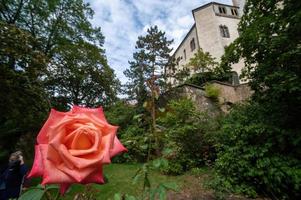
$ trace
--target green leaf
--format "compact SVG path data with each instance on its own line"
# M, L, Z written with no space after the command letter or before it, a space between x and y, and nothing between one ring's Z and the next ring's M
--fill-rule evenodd
M166 189L162 186L160 186L159 189L158 194L159 192L159 199L161 200L165 200L166 198Z
M133 184L136 184L139 180L142 174L140 172L136 174L133 179Z
M41 200L43 196L45 193L45 191L40 189L33 189L29 190L22 195L19 199L20 200Z
M135 120L136 120L142 117L143 115L144 114L140 114L136 115L132 118Z
M139 146L142 148L140 149L147 150L148 148L148 144L146 144Z
M114 196L114 200L122 200L121 194L120 193L116 193Z
M169 148L164 148L162 153L164 154L162 155L168 155L172 153L173 153L173 149Z
M137 199L133 196L127 195L125 196L125 200L135 200Z
M167 189L175 191L178 191L178 185L176 183L173 182L169 183L164 183L161 185Z
M156 192L157 194L157 189L153 189L151 190L150 191L150 200L155 200Z
M155 168L159 168L161 164L161 163L160 159L157 159L153 161L153 165Z
M163 158L160 158L153 161L153 167L159 169L157 168L166 167L168 165L168 161L167 160Z
M59 186L54 184L50 185L48 185L46 186L46 190L55 189L59 189Z
M164 111L165 113L165 108L159 108L159 111L163 113Z

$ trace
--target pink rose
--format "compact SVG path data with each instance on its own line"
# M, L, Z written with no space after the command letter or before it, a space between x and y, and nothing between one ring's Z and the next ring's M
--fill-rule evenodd
M102 171L102 166L111 162L111 158L119 153L127 151L125 147L121 144L116 135L118 127L110 125L106 120L103 111L101 107L94 109L75 106L68 112L59 112L52 109L49 117L37 137L37 144L35 147L35 157L32 169L28 177L37 177L41 176L43 179L42 184L60 184L60 190L63 194L72 183L104 183Z

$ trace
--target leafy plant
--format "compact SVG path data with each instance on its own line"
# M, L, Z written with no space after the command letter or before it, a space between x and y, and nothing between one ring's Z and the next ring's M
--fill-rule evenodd
M301 178L301 163L295 148L297 148L295 141L300 141L301 138L292 130L284 129L270 123L269 119L265 115L265 109L260 104L254 103L236 107L224 121L221 130L216 137L218 150L217 159L215 164L216 176L213 182L214 188L219 191L227 191L247 194L248 196L255 197L257 193L265 194L275 199L282 198L296 199L300 196Z
M30 188L17 199L22 200L40 200L44 198L45 197L48 199L53 200L57 200L59 197L59 193L58 188L60 188L56 185L52 185L46 186L45 187L41 185L39 185ZM55 190L55 194L54 195L52 194ZM52 192L52 193L50 192L51 190Z
M218 88L212 84L208 83L205 86L205 90L206 96L214 100L217 100L220 94L220 92L219 88Z
M208 135L216 128L217 124L212 123L213 119L205 113L200 113L196 110L194 105L191 100L185 99L178 100L172 100L168 105L166 114L158 119L158 124L164 127L164 145L165 151L163 151L163 157L168 160L168 165L162 168L162 171L168 174L180 174L191 169L192 168L204 165L210 160L214 160L215 155L212 141Z
M274 0L270 1L260 0L248 0L239 26L240 37L226 49L226 55L222 60L225 69L243 58L245 66L243 70L243 76L248 79L251 87L254 92L251 102L244 106L240 106L233 110L224 122L218 140L219 151L216 166L217 178L232 191L242 192L252 196L259 192L274 199L299 199L301 195L300 191L301 183L301 162L300 158L301 152L300 144L301 138L300 134L301 128L300 120L301 110L301 96L300 45L301 41L300 32L300 13L301 5L299 0Z

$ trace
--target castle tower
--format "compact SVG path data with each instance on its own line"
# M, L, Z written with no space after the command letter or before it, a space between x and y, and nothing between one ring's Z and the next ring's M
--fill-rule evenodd
M229 46L239 35L237 30L241 15L243 14L241 7L235 5L240 4L238 5L244 6L245 0L233 0L233 5L228 5L214 2L208 3L191 11L195 22L183 40L180 44L176 49L173 56L177 61L175 69L169 68L166 69L166 73L174 73L178 70L182 70L186 66L197 51L198 49L202 48L204 52L208 52L219 62L224 52L225 47ZM232 70L236 72L239 76L241 74L241 70L245 64L241 61L240 62L232 65ZM171 77L167 81L172 85L176 85L178 84L175 78ZM199 73L193 70L190 70L190 74Z
M246 1L247 0L232 0L233 6L239 7L239 11L242 16L243 11Z

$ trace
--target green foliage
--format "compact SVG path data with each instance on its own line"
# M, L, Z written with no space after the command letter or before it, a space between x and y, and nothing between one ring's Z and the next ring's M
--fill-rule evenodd
M133 119L136 114L136 108L133 106L125 102L121 101L118 101L116 102L105 110L107 121L111 124L119 126L118 133L120 135L122 135L125 130L126 129L131 125L132 125L134 121Z
M33 49L39 49L47 58L47 73L43 75L43 80L48 93L51 105L61 110L68 110L71 104L79 104L93 107L101 105L108 105L116 99L117 92L119 84L112 69L108 66L103 47L104 38L99 27L93 27L89 20L93 17L93 11L88 4L80 0L71 1L67 0L45 1L30 0L28 1L19 0L15 1L1 1L1 6L0 21L8 24L12 24L25 31L33 38L41 43L33 45Z
M148 132L145 132L145 128L138 125L138 124L134 124L130 126L129 126L121 136L120 138L122 142L126 147L129 151L122 156L125 160L121 160L123 161L132 162L145 162L147 158L148 153L149 134Z
M301 26L300 13L301 5L299 0L286 0L282 1L278 0L267 1L261 0L251 0L246 3L245 14L240 21L239 28L240 36L226 51L229 56L223 61L229 65L238 61L238 59L243 58L245 63L245 67L243 73L244 77L250 80L249 84L254 91L254 99L259 102L265 107L269 107L271 113L274 113L273 118L284 126L300 129L300 124L298 119L301 113L301 73L300 69L301 57L301 51L300 46L301 40L300 27Z
M189 62L186 67L192 67L195 72L199 72L212 71L217 65L218 64L212 56L207 52L205 52L200 48L195 54L189 61Z
M217 174L214 186L218 189L227 190L232 192L243 193L253 197L258 193L262 193L270 196L274 198L282 198L297 199L298 195L300 198L301 174L300 150L297 141L301 141L300 134L294 130L284 129L271 123L268 117L264 115L265 109L259 104L253 103L243 106L239 106L233 110L223 123L222 129L217 136L218 154L215 166Z
M203 72L201 73L197 73L193 75L188 79L185 82L185 83L192 84L196 85L201 86L207 82L213 81L214 80L224 82L231 84L232 84L232 73L229 73L217 74L214 72Z
M253 197L255 192L267 195L274 199L300 199L301 175L300 171L301 161L300 135L301 127L299 120L301 113L301 84L300 57L301 51L300 47L301 39L300 29L301 25L300 14L301 2L296 0L274 0L270 1L258 0L249 0L246 5L244 14L239 25L240 36L226 51L227 55L223 61L226 67L242 58L245 63L243 75L250 80L251 88L255 91L250 105L239 107L233 111L225 121L219 137L219 143L220 147L216 164L217 176L231 191L246 193Z
M16 27L16 26L0 22L0 86L1 84L0 93L1 98L0 101L0 151L9 153L14 148L18 138L23 134L30 132L35 133L45 118L49 108L49 104L47 100L47 96L44 90L43 83L40 78L46 74L46 57L38 46L39 46L39 42L32 37L28 32ZM6 156L5 161L6 163L7 158Z
M201 49L200 48L189 61L187 65L183 66L183 69L179 71L178 69L176 70L169 70L168 72L172 74L174 78L176 78L179 82L183 82L185 79L185 83L188 83L197 85L201 85L209 81L214 80L226 82L232 84L232 78L231 66L227 65L224 64L225 61L221 63L216 62L214 58L207 52L205 52ZM193 74L191 75L190 71L193 71Z
M218 88L212 84L208 83L205 86L205 90L206 96L212 99L217 100L217 99L219 96L220 92L219 88Z
M70 1L66 0L48 1L27 0L29 1L18 0L14 1L1 1L0 10L0 83L1 87L0 94L0 151L12 152L20 135L25 134L31 134L30 140L26 145L26 141L21 142L24 148L31 143L33 139L45 118L51 106L61 110L68 110L72 104L84 105L92 107L101 105L107 106L116 100L120 82L116 78L113 70L108 66L103 47L104 39L100 29L91 25L89 18L93 18L93 12L89 5L80 0Z
M129 95L130 99L133 99L137 101L139 106L142 106L149 95L150 97L147 87L147 81L154 78L156 75L156 79L154 85L160 86L163 90L165 87L165 74L161 73L157 73L162 71L169 63L171 57L169 55L172 50L170 46L173 41L166 38L165 32L160 31L157 26L153 26L148 29L146 36L139 36L135 47L135 51L133 55L133 61L129 61L130 66L131 67L124 72L125 76L130 79L126 86L126 93Z
M199 49L197 53L192 57L187 65L183 67L183 71L181 71L176 75L176 79L179 76L178 80L182 81L184 79L186 84L187 83L198 85L201 85L209 81L215 80L225 82L232 84L233 80L233 72L231 72L231 68L229 65L225 65L223 60L225 60L225 58L223 58L221 63L216 62L214 58L207 52L203 52L203 50ZM194 73L190 78L189 76L189 71L190 71L193 69ZM227 54L227 50L224 56L229 55ZM186 81L185 79L188 77L189 77Z
M153 169L157 169L166 164L166 160L164 159L157 159L151 163L147 163L143 164L141 168L137 171L133 179L133 183L136 184L139 179L143 178L143 192L141 200L142 199L147 199L154 200L159 198L161 200L165 200L167 196L167 191L170 190L177 191L178 187L176 183L172 182L173 183L159 183L155 188L153 185L149 177L150 171Z
M172 100L167 107L167 111L164 116L160 117L158 123L159 124L164 127L164 146L163 157L168 160L168 164L166 167L162 168L163 172L170 174L180 174L191 169L192 168L204 165L210 160L213 160L215 156L213 147L210 139L208 135L216 128L217 124L214 124L210 116L204 113L200 113L195 110L195 107L191 100L185 99L181 99L179 100Z
M58 199L59 195L59 190L57 185L51 185L45 186L45 187L41 185L37 185L37 186L29 188L26 192L21 195L18 199L23 200L41 200L46 198L47 199L54 199L54 200ZM54 195L51 194L54 193L56 194ZM51 190L52 192L52 193L50 193Z

